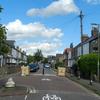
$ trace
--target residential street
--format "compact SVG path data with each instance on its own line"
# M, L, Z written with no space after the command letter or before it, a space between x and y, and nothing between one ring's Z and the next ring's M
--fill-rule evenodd
M66 78L57 76L51 69L47 68L45 68L45 73L46 74L42 75L42 67L41 67L38 72L31 73L29 76L23 76L19 75L13 76L13 78L16 83L16 85L21 86L25 86L27 88L26 91L27 92L28 90L28 94L23 93L22 95L18 95L4 96L0 97L0 100L100 100L100 97L98 96L97 96L91 92L79 85Z
M0 0L0 100L100 100L100 0Z

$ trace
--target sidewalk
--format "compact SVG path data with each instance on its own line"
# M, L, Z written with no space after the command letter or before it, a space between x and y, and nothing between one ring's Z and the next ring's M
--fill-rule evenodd
M0 76L0 89L3 85L4 87L4 85L7 81L8 78L13 76L20 75L20 71L19 73L7 74L6 74L2 76Z
M96 82L93 82L91 86L90 84L90 80L86 80L81 78L79 80L77 77L73 76L72 77L69 75L66 76L73 81L74 81L85 87L90 90L91 90L95 93L99 95L100 95L100 83Z
M17 72L15 73L2 75L0 76L0 80L8 78L14 76L22 74L20 73L22 72Z
M16 95L14 96L19 95L23 95L27 94L27 87L23 86L16 85L14 88L6 88L5 85L6 81L7 83L8 78L16 76L21 74L20 71L19 73L15 73L6 75L2 77L0 77L0 98L2 96L6 97L4 96L10 96L14 95L12 96Z

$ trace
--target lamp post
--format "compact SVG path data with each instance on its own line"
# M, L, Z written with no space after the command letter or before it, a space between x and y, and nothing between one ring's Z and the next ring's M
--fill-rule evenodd
M100 67L99 69L100 64L99 60L100 48L100 24L92 23L92 25L96 25L98 29L97 33L98 43L97 41L98 45L98 56L97 67L97 71L98 81L100 81L100 78L99 80L100 77L99 78L100 73L100 69L99 71Z

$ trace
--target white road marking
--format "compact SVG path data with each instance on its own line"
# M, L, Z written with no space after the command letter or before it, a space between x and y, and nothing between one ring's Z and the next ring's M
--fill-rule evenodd
M43 74L45 75L41 74L31 74L29 75L38 76L58 76L54 74Z
M27 88L27 93L32 94L33 92L33 94L37 93L36 89L34 88Z
M29 74L31 75L42 76L44 74Z
M57 75L51 74L44 74L44 76L55 76Z
M40 80L44 81L51 81L51 79L47 78L44 78Z
M27 100L27 97L29 96L25 95L24 100Z
M56 95L51 95L47 94L41 98L43 99L41 100L61 100L61 97L57 97Z

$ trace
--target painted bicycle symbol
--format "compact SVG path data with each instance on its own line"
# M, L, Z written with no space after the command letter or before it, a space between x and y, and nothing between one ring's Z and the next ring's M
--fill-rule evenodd
M61 98L56 96L57 95L51 95L47 94L41 98L43 99L41 100L61 100Z

